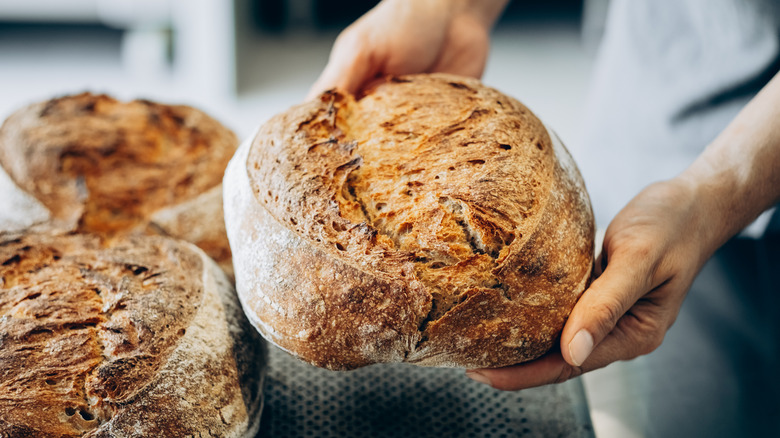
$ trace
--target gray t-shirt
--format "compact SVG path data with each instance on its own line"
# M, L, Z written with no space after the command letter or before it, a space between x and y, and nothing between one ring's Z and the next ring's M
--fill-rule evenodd
M672 177L684 169L726 126L740 110L776 73L780 64L780 0L612 0L604 37L599 51L583 133L583 153L577 157L592 196L599 226L604 227L627 202L649 183Z

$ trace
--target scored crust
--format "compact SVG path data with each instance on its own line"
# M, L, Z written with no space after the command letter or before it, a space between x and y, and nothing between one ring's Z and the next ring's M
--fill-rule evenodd
M105 95L83 93L29 105L12 114L0 128L0 164L19 188L34 197L50 211L52 219L78 231L108 234L131 231L168 235L188 240L204 249L231 275L232 264L223 223L220 185L224 169L239 144L234 134L215 120L198 110L185 106L164 105L144 100L121 102ZM186 216L187 210L180 205L195 206L206 216L196 221Z
M499 367L536 358L551 348L576 300L588 284L592 270L594 227L592 213L583 181L561 142L524 105L472 79L439 74L394 77L357 99L332 91L270 119L250 144L243 145L229 166L224 183L228 234L236 259L237 289L248 316L266 338L308 362L331 369L350 369L378 362L404 361L426 366Z
M262 341L243 316L234 291L224 273L202 251L189 244L161 237L135 237L107 241L93 235L48 233L20 235L0 234L0 419L0 437L78 437L193 436L207 432L221 436L254 436L259 426L262 375L266 356Z

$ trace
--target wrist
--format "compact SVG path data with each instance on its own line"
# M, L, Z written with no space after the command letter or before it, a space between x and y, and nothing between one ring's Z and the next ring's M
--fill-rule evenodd
M408 7L411 5L416 8L424 8L428 10L436 10L438 13L452 17L459 15L468 15L480 23L487 29L491 29L510 0L404 0L384 0L388 3L394 3L394 7Z
M765 196L759 196L761 181L744 163L738 160L728 160L705 153L675 179L691 188L695 198L703 242L711 253L747 226L772 204Z
M702 203L707 206L713 236L719 246L749 224L765 210L780 201L780 149L780 131L775 128L780 112L780 73L749 102L726 128L678 178L696 186Z
M713 180L703 174L692 166L672 180L677 186L682 188L690 202L690 218L692 222L689 232L693 234L692 240L697 242L697 246L701 251L702 260L706 260L737 231L732 231L734 220L722 195L722 187L718 184L713 184Z

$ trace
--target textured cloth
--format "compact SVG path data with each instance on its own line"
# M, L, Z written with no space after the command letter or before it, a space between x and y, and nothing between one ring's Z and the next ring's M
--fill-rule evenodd
M258 438L272 437L295 438L301 437L334 438L368 437L373 438L498 438L502 437L545 438L553 437L590 438L594 436L581 380L576 378L559 385L551 385L515 392L501 391L468 379L461 369L430 368L398 363L374 365L347 372L336 372L312 366L275 347L269 349L268 375L265 380L265 404Z
M652 182L673 177L689 165L702 150L719 134L741 109L776 73L780 64L780 2L773 0L613 0L607 20L605 35L599 52L586 116L583 142L584 152L578 159L593 200L598 225L602 227L641 189Z

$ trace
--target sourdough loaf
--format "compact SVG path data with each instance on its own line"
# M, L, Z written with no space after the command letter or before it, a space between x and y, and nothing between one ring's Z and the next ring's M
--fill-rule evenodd
M594 222L588 196L575 164L557 137L519 102L472 79L440 74L391 77L358 99L332 91L271 118L250 142L243 144L230 164L224 180L226 225L235 260L238 293L249 319L268 340L308 362L331 369L350 369L374 363L403 361L425 366L500 367L536 358L552 348L573 305L590 281L593 256Z
M13 235L0 233L0 437L172 437L195 436L251 437L257 432L262 401L261 389L265 359L264 344L242 313L234 290L224 273L199 249L190 244L156 236L140 236L108 240L92 235L47 233Z
M204 113L191 107L164 105L142 100L121 102L107 96L83 93L29 105L12 114L0 128L0 165L19 189L48 210L43 216L35 203L16 201L18 205L30 207L12 210L12 218L6 218L6 230L13 225L51 219L70 229L107 235L128 232L168 235L193 242L204 250L232 276L232 262L223 222L221 178L228 161L235 151L239 141L232 132ZM0 184L9 179L1 175Z

